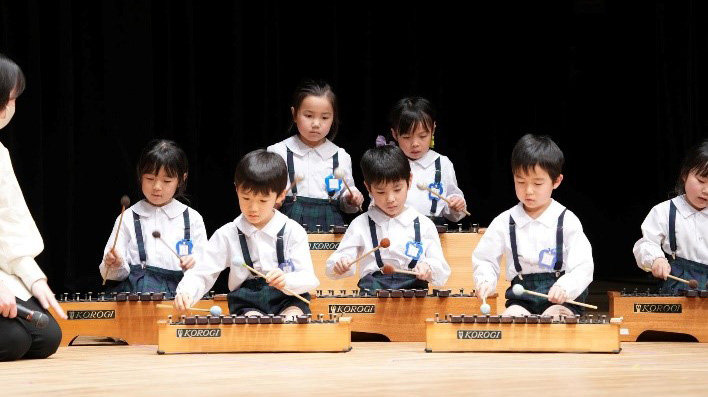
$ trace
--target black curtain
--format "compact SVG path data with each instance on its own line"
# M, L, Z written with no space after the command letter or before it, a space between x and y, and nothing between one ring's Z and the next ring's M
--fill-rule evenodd
M706 110L700 99L707 85L703 77L706 55L706 4L696 1L625 1L586 0L535 2L401 2L233 2L117 0L95 1L1 1L0 6L0 51L14 59L25 71L28 87L18 101L16 118L0 135L0 141L10 149L15 171L47 247L38 260L56 292L99 290L100 278L97 268L124 193L135 202L141 198L134 169L139 150L155 137L173 138L188 151L190 165L188 188L192 206L204 216L209 234L239 214L231 178L236 162L246 153L286 138L291 92L303 77L323 78L332 83L339 98L342 125L337 142L353 156L356 184L363 189L358 160L377 135L387 133L386 113L395 100L408 94L429 97L438 110L436 149L452 159L472 216L462 222L487 225L495 216L516 203L509 163L513 143L526 132L550 134L566 153L565 180L553 196L578 215L593 246L597 279L620 280L645 277L636 267L630 249L640 234L640 224L652 206L668 198L682 157L688 147L705 137Z

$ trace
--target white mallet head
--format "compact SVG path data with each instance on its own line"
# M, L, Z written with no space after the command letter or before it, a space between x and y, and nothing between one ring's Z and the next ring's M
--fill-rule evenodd
M512 289L513 293L517 296L522 296L525 290L523 286L519 284L515 284Z
M490 313L491 309L489 304L485 303L481 305L480 308L481 313L486 315Z
M338 167L336 168L335 168L333 173L336 178L339 179L343 179L345 176L345 171L342 169Z
M425 184L421 183L418 183L417 185L418 189L422 190L426 190L426 188Z

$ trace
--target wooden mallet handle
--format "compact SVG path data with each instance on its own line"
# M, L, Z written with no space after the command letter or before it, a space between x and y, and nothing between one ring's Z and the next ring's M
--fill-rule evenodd
M310 304L310 301L295 293L289 289L287 288L283 288L282 290L288 293L297 298L305 303ZM265 279L266 277L267 276L260 272L244 263L245 264L241 264L257 275Z
M165 304L156 304L156 308L165 309L176 309L174 306ZM210 309L195 308L191 307L186 309L188 311L211 312L210 311Z
M181 264L183 258L170 246L161 238L161 235L159 231L152 231L152 236L160 241L168 248L170 252L174 254L175 256L179 261Z
M419 274L416 272L411 270L403 269L396 268L396 267L390 264L387 264L383 266L382 273L387 274L397 273L406 274L417 276Z
M426 190L444 201L449 205L447 206L452 206L452 204L448 198L441 195L437 192L433 190L421 183L420 183L416 186L421 190ZM468 212L466 208L462 210L467 216L471 216L472 215Z
M115 249L120 231L122 223L123 216L126 208L130 205L130 201L129 196L125 195L121 197L121 207L122 207L118 225L114 238L114 241L111 250L115 253ZM107 279L103 276L102 285L105 285ZM108 271L106 268L106 274Z
M350 195L350 197L353 197L353 193L347 182L345 178L345 171L340 168L336 168L334 171L334 176L338 179L342 180L344 184ZM359 207L359 211L362 212L362 209L360 205Z
M349 269L353 264L354 264L381 248L388 248L390 245L390 240L387 238L385 238L380 241L379 245L378 245L369 251L360 256L353 261L348 264Z
M580 306L596 310L599 308L597 306L571 300L568 300L565 302ZM534 291L523 289L523 292L528 294L537 296L542 297L548 299L549 297L548 295Z

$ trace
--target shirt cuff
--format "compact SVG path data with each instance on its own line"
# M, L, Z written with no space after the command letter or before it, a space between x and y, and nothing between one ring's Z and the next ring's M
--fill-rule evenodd
M40 279L48 279L32 257L22 257L14 260L9 267L13 269L13 273L21 279L30 292L33 284Z

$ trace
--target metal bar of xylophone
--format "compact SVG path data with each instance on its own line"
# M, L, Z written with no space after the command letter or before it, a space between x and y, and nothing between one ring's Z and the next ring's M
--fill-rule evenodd
M232 315L215 317L211 316L197 316L191 317L181 316L180 321L173 322L170 315L167 321L161 319L158 324L158 354L189 353L277 352L347 352L351 350L350 318L333 315L326 321L321 313L316 320L312 320L310 315L297 316L296 321L287 321L283 316L252 316L248 317Z
M482 316L448 315L442 320L437 314L434 319L430 318L426 320L426 352L574 352L617 353L621 351L619 336L620 319L612 319L608 322L605 316L594 319L592 315L584 317L574 316L562 317L560 321L553 321L553 316L539 316L535 315L519 317L507 316Z
M708 298L708 291L691 289L687 290L679 290L679 295L670 295L650 292L640 293L636 290L632 293L613 291L608 291L610 311L611 317L622 317L623 319L620 335L621 341L635 341L644 331L654 331L680 333L693 336L700 342L708 342Z
M316 312L341 314L353 317L352 331L379 334L386 336L390 341L414 341L421 342L425 340L425 319L430 317L439 312L447 312L478 311L480 307L480 302L473 293L466 294L462 288L459 294L452 294L450 290L433 290L431 294L426 290L377 290L370 294L362 295L360 291L353 289L349 295L346 290L340 290L338 296L333 289L324 294L322 290L317 290L317 294L311 301L311 311ZM488 301L494 314L496 297L489 297Z
M107 294L99 293L96 297L90 292L82 296L78 293L70 295L66 293L58 296L59 304L67 314L68 319L64 320L52 313L62 330L62 337L61 346L69 346L79 336L104 337L132 344L157 344L157 321L171 313L169 309L158 308L157 304L166 304L164 293L119 293ZM214 305L220 306L223 313L228 313L228 308L226 302L216 302L212 299L203 299L194 304L195 308L209 309ZM173 313L178 314L176 308Z

